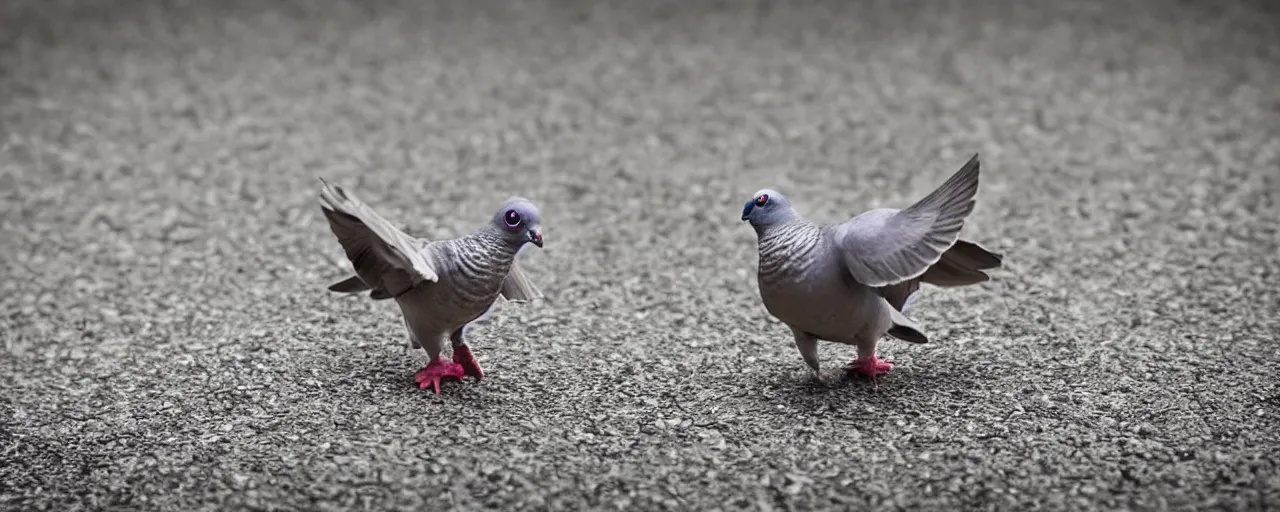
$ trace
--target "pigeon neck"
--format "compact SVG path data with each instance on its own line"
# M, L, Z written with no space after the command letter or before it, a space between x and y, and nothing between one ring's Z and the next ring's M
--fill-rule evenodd
M804 223L806 221L793 213L789 212L784 215L781 214L767 223L759 224L751 224L759 237L766 237L781 231L786 231L794 225L798 223Z
M512 241L509 234L491 224L485 226L485 228L480 230L474 235L477 240L495 252L500 254L513 256L519 248L519 244Z

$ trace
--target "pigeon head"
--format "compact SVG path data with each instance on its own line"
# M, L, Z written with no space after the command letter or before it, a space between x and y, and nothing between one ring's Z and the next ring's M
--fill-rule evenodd
M536 206L527 199L520 197L513 197L505 202L496 212L492 222L496 229L518 247L529 241L539 247L543 246L540 212Z
M762 189L754 194L753 198L744 205L741 220L749 221L752 226L758 228L763 228L792 219L795 214L790 201L780 193L771 189Z

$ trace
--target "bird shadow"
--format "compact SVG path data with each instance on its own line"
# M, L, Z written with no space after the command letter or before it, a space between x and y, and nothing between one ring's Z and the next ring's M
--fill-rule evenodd
M374 347L370 348L359 348L331 355L321 364L332 368L329 378L324 379L324 385L333 391L363 395L370 394L381 396L410 395L420 390L415 378L416 373L426 362L409 351L393 349L385 347Z
M899 366L873 380L864 376L847 373L843 368L825 369L817 374L809 370L777 372L770 376L744 375L739 385L757 387L759 392L750 394L759 402L770 404L787 404L792 406L837 409L854 403L905 403L936 400L940 395L953 396L957 394L972 397L983 385L972 375L949 371L935 363L916 361L911 367Z

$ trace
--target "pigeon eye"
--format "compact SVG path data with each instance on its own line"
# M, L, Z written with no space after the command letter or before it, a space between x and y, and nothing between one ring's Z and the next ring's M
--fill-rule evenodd
M507 226L512 227L517 227L521 222L521 218L518 212L514 210L508 210L504 216L504 220Z
M763 194L756 198L755 203L757 206L761 206L765 205L768 201L769 197L767 194Z

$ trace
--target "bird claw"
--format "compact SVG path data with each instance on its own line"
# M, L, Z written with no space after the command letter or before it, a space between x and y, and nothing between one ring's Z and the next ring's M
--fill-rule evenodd
M873 354L866 357L856 359L846 367L846 371L851 373L863 375L874 380L877 376L882 375L890 371L892 367L892 361L881 360Z
M444 361L438 358L429 362L427 366L418 371L415 378L421 389L425 389L430 385L438 396L440 392L440 383L442 378L454 378L460 380L464 374L464 370L462 365L452 362Z
M468 345L462 344L453 347L453 361L461 366L465 375L473 376L478 380L482 379L484 374Z

